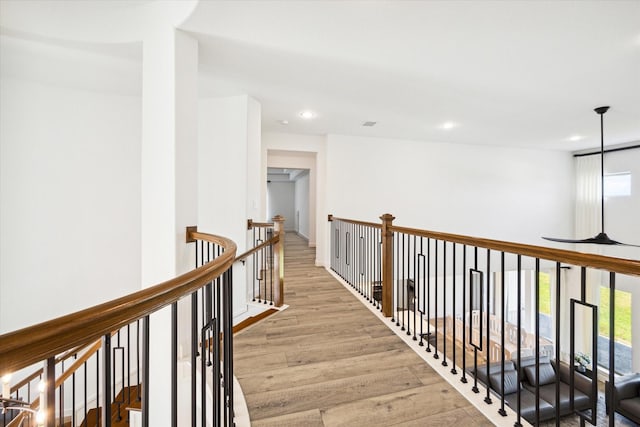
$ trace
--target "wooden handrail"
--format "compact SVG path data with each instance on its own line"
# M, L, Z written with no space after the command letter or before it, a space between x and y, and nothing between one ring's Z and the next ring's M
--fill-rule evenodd
M488 239L418 229L398 226L390 226L391 231L447 241L499 251L555 261L585 267L600 269L622 274L640 276L640 261L586 253L525 244Z
M72 375L94 354L100 349L102 345L101 340L98 340L88 347L86 352L79 358L73 361L74 362L60 377L56 378L55 385L56 390L59 387ZM26 412L22 412L12 420L6 427L16 427L20 426L22 421L26 414ZM33 402L29 403L29 407L34 410L40 407L40 397L36 397ZM40 369L37 373L42 373L42 369ZM31 380L35 378L32 373ZM18 387L18 383L17 385L13 387ZM25 381L24 379L21 383Z
M242 261L244 260L261 249L267 246L278 243L280 240L280 236L275 234L272 238L251 249L236 257L235 262Z
M224 252L214 260L198 268L162 283L105 303L67 315L18 330L0 336L0 376L27 367L78 346L88 345L101 337L154 312L186 296L220 276L233 265L237 248L234 242L226 238L190 230L186 236L218 244L224 248Z
M328 221L330 222L336 220L343 222L357 225L361 225L375 228L382 229L382 225L379 223L375 223L356 220L335 217L332 215L328 215Z
M11 394L36 378L42 375L44 369L40 368L11 387ZM57 364L68 359L79 352L87 347L83 345L72 348L60 356L56 358L55 363Z
M255 222L251 219L247 219L247 229L250 230L253 228L273 228L275 223L271 222Z
M389 231L446 241L504 252L516 254L565 263L583 267L594 268L627 275L640 276L640 260L626 259L554 248L511 242L474 237L392 225L388 226ZM343 222L382 229L382 224L335 217L328 214L328 221L338 220Z

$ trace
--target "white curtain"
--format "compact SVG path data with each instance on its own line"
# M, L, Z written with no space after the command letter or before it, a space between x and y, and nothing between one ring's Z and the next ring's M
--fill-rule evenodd
M575 238L580 239L593 237L601 231L601 168L600 163L601 159L599 155L590 155L575 158L576 184L575 229ZM576 338L576 347L589 354L592 343L590 328L594 320L584 309L582 315L576 313L576 321L582 326ZM587 284L586 300L592 304L599 305L600 295L600 287L603 282L603 272L588 268L586 280ZM579 298L579 269L574 269L574 273L567 289L569 298ZM594 253L602 253L602 247L598 245L577 245L576 250ZM564 312L563 321L569 326L568 305Z
M575 220L575 238L582 239L595 236L601 231L601 213L600 209L601 187L600 164L600 156L596 155L590 155L575 158L576 172L576 197Z

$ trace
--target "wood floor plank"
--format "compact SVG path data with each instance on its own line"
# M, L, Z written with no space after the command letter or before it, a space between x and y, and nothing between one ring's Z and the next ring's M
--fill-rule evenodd
M395 424L390 424L390 426L399 427L414 427L437 426L452 426L461 425L467 427L487 427L495 425L485 418L479 418L476 416L477 410L471 406L464 408L458 408L453 410L447 411L432 415L428 415L420 418Z
M307 385L245 395L247 403L253 410L253 415L258 419L270 417L281 413L282 407L286 407L288 412L297 412L317 408L326 408L335 405L337 395L342 403L386 394L421 386L420 382L407 367L387 370L375 373L315 383Z
M253 426L261 427L286 426L386 426L390 425L435 426L463 421L470 426L491 424L434 371L364 305L371 303L358 300L339 283L323 268L315 267L315 251L296 235L287 233L285 250L285 302L290 308L273 315L234 336L234 370L244 392Z
M408 355L401 349L394 350L317 363L284 368L279 370L271 370L264 372L252 373L238 378L242 378L243 391L247 394L271 391L332 380L377 372L381 365L388 369L403 367L408 367L417 379L424 382L420 377L425 375L420 368L412 366L413 359L412 355ZM432 376L428 377L437 380L437 376Z
M321 414L319 409L315 409L294 413L261 420L252 421L252 427L323 427L324 425Z
M344 404L322 411L323 420L326 425L337 426L357 426L380 425L388 426L401 422L408 421L418 418L428 417L431 421L437 416L457 409L464 408L471 405L465 400L461 400L458 395L450 389L444 379L430 385L411 389L405 389L398 392L385 394L366 399Z

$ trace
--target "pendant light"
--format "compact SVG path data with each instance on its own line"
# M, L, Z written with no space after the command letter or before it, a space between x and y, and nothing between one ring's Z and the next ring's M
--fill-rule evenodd
M622 243L612 239L605 233L604 226L604 149L603 126L603 117L610 107L608 106L604 106L593 109L599 116L600 114L601 140L600 154L601 158L600 166L601 178L601 232L594 237L583 239L564 239L560 238L542 237L546 240L565 243L588 243L606 245L619 245L640 247L640 246Z

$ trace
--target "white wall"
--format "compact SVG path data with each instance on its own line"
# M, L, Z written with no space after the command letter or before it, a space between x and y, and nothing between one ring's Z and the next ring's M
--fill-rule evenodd
M326 212L337 216L377 222L382 213L391 213L396 217L395 224L446 232L543 245L542 235L560 236L571 235L573 228L573 165L570 153L485 146L459 145L418 141L350 137L329 135L327 139L327 195Z
M621 197L610 197L605 200L605 230L610 238L631 244L640 245L640 222L638 218L640 214L640 149L624 150L605 154L605 173L631 172L631 196ZM624 275L616 275L616 289L632 293L632 312L637 313L640 306L640 278ZM634 315L632 322L633 371L640 371L640 316ZM640 256L640 248L628 246L618 246L601 248L603 254L618 257L639 260ZM601 281L606 284L609 278Z
M22 327L106 301L140 288L140 176L141 98L77 90L3 77L0 81L0 244L0 333Z
M325 186L326 178L325 174L326 166L326 138L322 136L276 133L268 132L262 134L262 160L261 171L263 186L261 192L263 201L261 205L266 206L266 187L267 167L286 168L309 169L309 245L316 248L316 266L325 265L321 259L325 249L326 215L325 203L326 191ZM266 207L264 211L266 216Z
M201 231L225 236L236 242L239 254L247 249L247 219L255 217L260 207L256 200L260 183L258 173L249 166L259 164L260 148L260 133L251 131L260 121L260 105L247 95L234 97L202 99L199 106L198 135L198 226ZM234 316L247 310L248 292L246 288L246 271L242 272L243 265L239 263L234 271L234 311Z
M295 205L294 214L298 220L296 231L305 238L309 239L310 226L309 221L309 188L310 186L309 173L306 171L296 177L295 184Z
M267 215L268 218L272 218L277 215L282 215L285 219L284 226L286 231L295 231L295 182L273 181L267 184L268 188L268 201L269 211Z
M605 173L631 172L631 196L619 197L609 197L605 199L605 230L611 238L627 243L640 245L640 222L638 218L640 214L640 148L627 150L605 153L604 169ZM617 247L613 255L625 258L640 259L640 248L626 247Z

